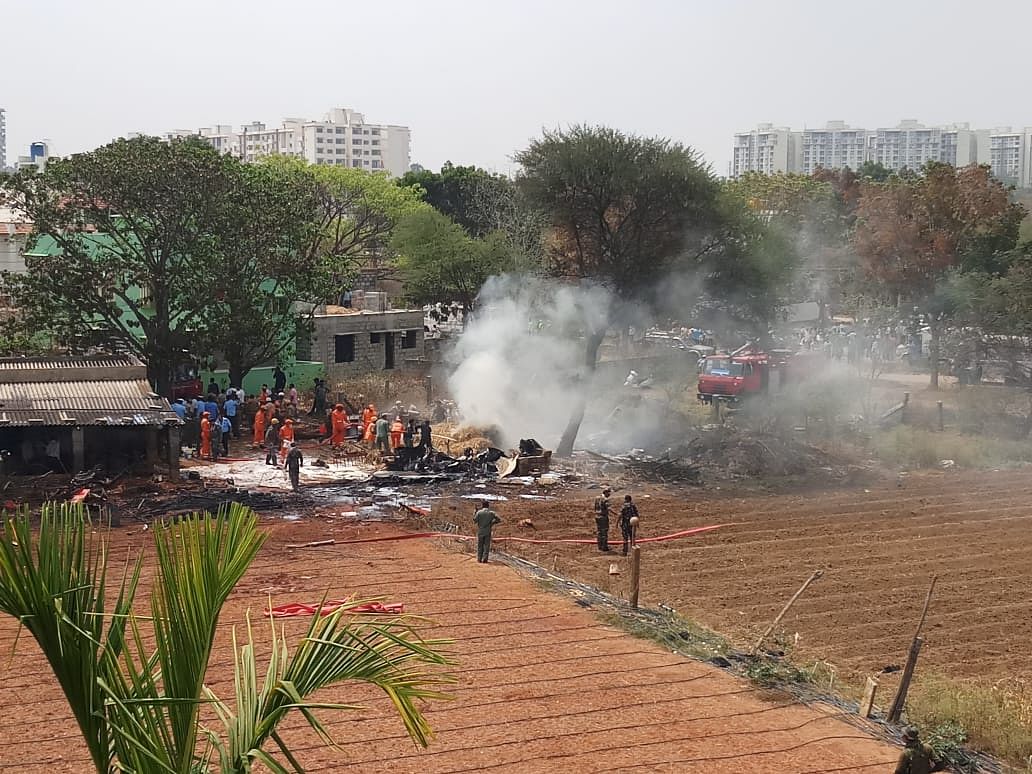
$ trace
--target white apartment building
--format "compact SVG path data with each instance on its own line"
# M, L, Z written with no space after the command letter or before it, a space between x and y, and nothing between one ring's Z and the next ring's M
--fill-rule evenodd
M0 170L6 169L6 112L4 108L0 108Z
M799 133L800 157L801 164L798 170L805 174L811 174L818 168L839 168L848 166L855 169L866 160L867 150L867 131L850 127L841 121L831 121L822 129L805 130Z
M795 171L798 165L798 134L785 127L775 127L770 124L761 124L755 129L746 133L736 134L731 165L731 175L736 178L748 170L770 174Z
M180 130L164 134L165 138L195 136L203 138L221 152L229 153L249 162L276 153L301 157L312 163L353 167L371 171L385 171L394 176L400 176L409 170L411 135L408 127L367 123L361 113L345 108L336 108L325 115L322 120L286 118L279 127L269 127L258 121L235 128L226 124L194 130Z
M824 128L798 131L761 124L753 131L734 135L732 176L738 176L747 171L811 174L818 168L857 168L866 161L877 162L894 171L906 169L917 170L931 160L959 166L989 164L994 175L1004 183L1023 188L1032 187L1032 128L1017 130L1002 128L991 130L974 130L967 124L940 126L926 126L914 120L906 120L894 127L870 130L848 126L840 121L828 122ZM783 148L791 149L787 154L778 152Z
M994 175L1006 184L1022 188L1032 188L1032 128L1028 127L1018 130L1007 127L999 127L989 133L989 156L983 163L988 163Z

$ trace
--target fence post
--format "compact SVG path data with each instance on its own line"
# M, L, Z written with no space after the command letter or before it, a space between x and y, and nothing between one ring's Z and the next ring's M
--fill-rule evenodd
M937 401L938 419L938 430L943 433L944 429L944 412L943 401L939 400L941 401Z
M630 599L631 607L637 609L638 605L640 586L640 556L641 550L639 545L632 546L631 581L631 594Z

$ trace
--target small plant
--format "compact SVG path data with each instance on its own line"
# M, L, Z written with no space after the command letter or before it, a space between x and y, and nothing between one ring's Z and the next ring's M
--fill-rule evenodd
M935 756L938 760L961 772L976 772L978 767L976 763L967 752L964 747L967 742L967 734L963 727L955 721L951 720L927 729L923 729L922 736L926 744L932 749Z
M746 676L757 685L768 688L791 684L807 684L812 682L814 673L799 668L787 659L779 657L760 656L754 658L748 662L745 671Z

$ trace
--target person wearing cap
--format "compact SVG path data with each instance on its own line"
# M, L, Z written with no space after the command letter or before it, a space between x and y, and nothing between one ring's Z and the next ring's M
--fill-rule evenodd
M611 488L605 487L602 491L602 495L595 499L594 506L595 517L597 536L597 547L600 552L609 552L612 550L608 543L608 536L610 524L610 505L609 498L611 494Z
M490 509L487 501L482 501L480 509L476 511L473 520L477 527L477 563L488 563L492 537L493 526L502 521L495 512Z
M895 769L895 774L928 774L932 772L943 770L945 766L943 762L939 761L930 747L920 741L917 729L913 727L909 727L904 730L903 739L905 746Z
M279 443L279 420L274 417L265 433L264 443L265 442L266 453L265 464L270 464L278 468L277 458Z
M361 417L362 424L361 431L362 438L364 439L368 432L368 428L376 422L377 416L375 405L370 403L363 409Z
M186 417L186 406L184 398L179 398L172 405L173 410L179 418L181 420L185 421Z
M287 468L292 490L296 492L299 491L299 469L303 462L303 458L302 453L296 442L291 442L289 451L285 460L285 467Z
M631 522L631 518L637 518L639 514L635 504L633 503L631 495L625 495L623 506L620 512L619 521L623 543L622 554L626 556L631 546L633 535L633 530Z

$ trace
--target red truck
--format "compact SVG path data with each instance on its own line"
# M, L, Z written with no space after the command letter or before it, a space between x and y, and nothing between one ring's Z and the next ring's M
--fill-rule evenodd
M748 344L729 354L717 353L700 359L697 391L699 400L710 404L714 399L736 402L752 396L776 392L791 378L790 362L793 354L787 350L762 351L756 344Z

